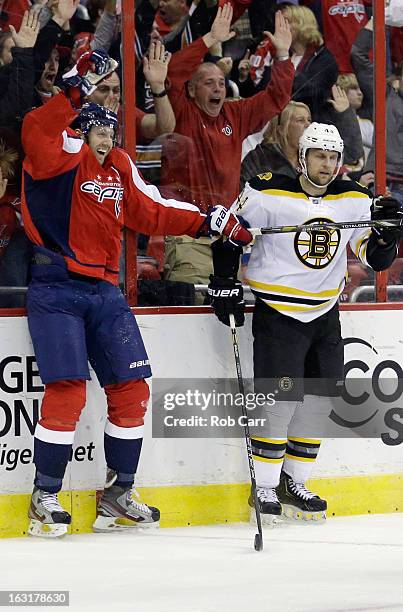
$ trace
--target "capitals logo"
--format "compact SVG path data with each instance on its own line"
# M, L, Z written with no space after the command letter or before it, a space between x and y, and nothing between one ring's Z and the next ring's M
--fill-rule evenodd
M327 229L309 232L309 224L316 223L314 224L332 223L332 220L325 218L315 218L306 223L308 229L296 233L294 241L294 246L297 257L304 265L310 268L320 269L326 267L333 259L338 249L341 236L339 229Z
M364 6L362 2L346 1L341 0L341 2L339 2L334 6L330 7L328 12L330 16L334 16L339 14L344 17L348 17L350 15L354 15L355 19L359 22L363 20L366 14Z
M121 207L120 203L123 198L124 190L118 183L106 184L99 184L93 181L87 181L81 185L80 190L85 193L94 195L97 201L101 204L106 200L112 200L115 204L115 214L118 219L121 212Z

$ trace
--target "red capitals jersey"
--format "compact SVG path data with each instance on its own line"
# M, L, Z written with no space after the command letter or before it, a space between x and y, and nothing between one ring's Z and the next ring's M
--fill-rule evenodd
M70 271L117 283L121 245L121 233L124 224L136 231L149 235L195 235L206 218L195 205L164 199L155 186L144 183L128 154L120 148L113 148L101 166L88 146L68 127L77 116L65 94L61 92L44 105L27 114L23 122L22 140L26 155L23 166L22 214L26 233L33 243L62 254Z
M368 20L365 9L365 0L322 0L321 5L324 34L324 41L327 48L332 52L336 59L340 73L351 73L353 70L350 61L350 54L351 48L360 29L366 24Z

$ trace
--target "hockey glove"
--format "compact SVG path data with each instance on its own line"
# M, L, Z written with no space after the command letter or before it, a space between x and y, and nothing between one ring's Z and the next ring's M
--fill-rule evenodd
M211 275L208 287L208 294L212 308L219 321L230 327L229 315L233 314L235 319L236 327L244 326L244 317L245 303L243 299L243 289L240 281L229 278L222 278Z
M100 49L95 51L89 51L81 55L76 65L61 77L67 94L76 108L80 108L84 98L94 92L99 82L114 71L119 64Z
M210 235L222 235L227 237L231 243L237 246L245 246L253 240L253 236L245 226L246 222L241 218L239 218L223 206L219 205L210 209L207 218L207 222L209 226L209 231Z
M400 203L392 197L377 196L379 197L374 198L371 207L371 220L380 221L390 219L400 220L403 224L403 212ZM378 227L372 228L372 232L378 240L383 240L386 244L385 246L390 245L399 241L402 235L403 228L400 226L391 227Z

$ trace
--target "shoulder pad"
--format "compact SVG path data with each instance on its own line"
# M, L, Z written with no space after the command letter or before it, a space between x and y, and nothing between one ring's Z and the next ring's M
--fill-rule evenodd
M268 171L268 172L260 174L249 181L249 185L254 189L258 191L281 190L290 191L301 190L299 183L299 181L297 186L297 180L281 174L274 174Z
M366 187L355 181L339 179L335 179L329 186L327 191L325 195L341 195L344 193L348 193L355 192L358 194L362 194L372 199L372 194Z

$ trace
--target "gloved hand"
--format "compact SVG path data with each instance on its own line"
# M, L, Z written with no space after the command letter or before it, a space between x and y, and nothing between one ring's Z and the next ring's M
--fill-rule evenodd
M211 235L222 235L227 237L231 243L237 246L245 246L253 240L253 236L245 226L245 222L223 206L217 205L210 209L207 219Z
M230 278L221 278L211 274L208 289L208 295L215 314L219 320L226 325L230 327L229 315L234 314L236 327L244 326L244 318L245 302L243 299L243 288L240 281Z
M371 207L371 219L376 221L380 220L395 219L403 221L403 212L400 203L395 198L387 196L379 196L374 198ZM382 240L387 244L395 243L400 240L403 228L398 226L394 227L385 228L377 227L371 229L378 240Z
M80 108L83 98L94 92L99 82L116 69L118 63L109 57L104 51L101 50L89 51L81 55L76 65L61 77L67 93L75 106Z

